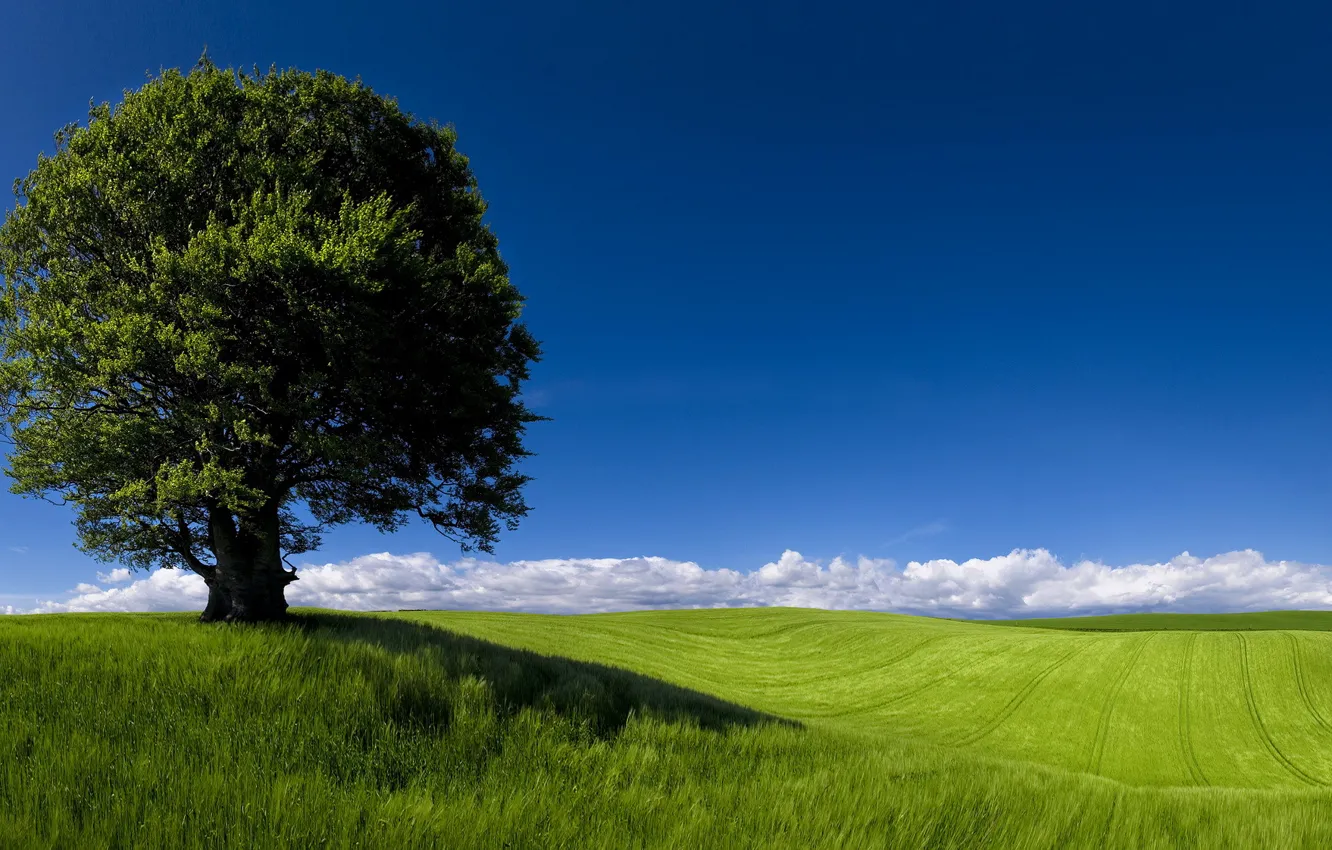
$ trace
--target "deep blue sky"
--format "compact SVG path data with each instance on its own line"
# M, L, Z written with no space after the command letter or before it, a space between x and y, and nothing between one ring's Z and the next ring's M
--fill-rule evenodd
M299 66L359 76L418 115L454 123L492 207L490 218L546 354L531 383L534 406L555 419L531 429L531 517L499 545L498 558L667 556L713 567L754 568L792 547L808 557L981 558L1028 546L1118 564L1255 547L1270 557L1332 563L1332 287L1332 17L1317 4L1197 3L757 3L210 3L207 10L131 0L120 3L8 3L0 13L0 179L25 174L59 125L84 118L89 99L112 100L162 67L192 65L205 45L219 64ZM73 549L69 511L0 494L0 593L29 598L91 579L95 565ZM354 527L330 535L318 562L386 550L456 557L457 547L419 527L388 538Z

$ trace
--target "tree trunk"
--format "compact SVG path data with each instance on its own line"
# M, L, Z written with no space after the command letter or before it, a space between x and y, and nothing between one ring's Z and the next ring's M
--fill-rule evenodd
M276 506L260 513L255 528L238 527L229 512L213 510L210 520L216 564L211 576L205 578L210 598L200 618L205 622L259 622L285 619L287 607L284 594L285 586L296 579L295 572L286 570L281 564Z
M296 579L294 573L279 569L276 575L269 571L246 569L246 565L236 565L236 569L223 571L220 566L209 584L209 599L200 619L204 622L256 622L280 620L285 618L288 606L285 600L284 591L286 584Z

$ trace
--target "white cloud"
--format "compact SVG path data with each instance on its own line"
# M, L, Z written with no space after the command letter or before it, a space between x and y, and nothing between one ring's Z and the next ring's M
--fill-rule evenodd
M578 613L674 607L784 606L895 611L970 617L1030 616L1143 610L1231 611L1291 608L1332 608L1332 567L1266 559L1250 549L1201 559L1185 553L1167 562L1114 567L1086 560L1066 566L1045 549L1031 549L986 559L914 561L899 569L892 560L838 558L825 565L788 550L779 559L747 573L654 557L623 559L555 559L499 563L472 558L444 564L427 554L372 554L343 563L304 566L287 594L291 604L350 609L444 608ZM80 583L67 600L42 602L34 611L82 611L201 610L208 594L201 578L185 571L156 571L127 585L129 571L119 569L97 576L102 584L123 584L119 588Z
M74 596L63 602L43 601L31 613L80 612L176 611L201 610L207 599L207 591L202 578L195 574L176 570L157 570L127 586L104 589L91 584L79 584L73 589Z

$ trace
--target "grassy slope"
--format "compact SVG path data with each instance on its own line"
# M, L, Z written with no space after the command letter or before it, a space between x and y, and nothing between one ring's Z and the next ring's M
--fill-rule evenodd
M1103 634L1008 627L891 615L759 608L745 611L675 611L582 617L440 612L405 615L505 644L607 662L820 728L887 739L912 738L984 755L1029 761L1104 776L1134 785L1313 789L1332 784L1332 633L1309 631L1165 631Z
M375 617L315 615L299 628L204 627L176 615L0 618L0 847L23 846L793 846L1213 846L1332 846L1332 793L1295 777L1327 782L1329 732L1314 719L1332 714L1329 633L1098 635L977 625L885 615L763 610L738 612L671 612L574 618L438 613ZM1200 777L1216 784L1261 785L1274 790L1140 787ZM651 676L508 649L498 643L615 665ZM1117 775L1130 785L1034 762ZM803 720L801 729L770 720L761 711ZM419 625L424 621L488 640L468 639Z

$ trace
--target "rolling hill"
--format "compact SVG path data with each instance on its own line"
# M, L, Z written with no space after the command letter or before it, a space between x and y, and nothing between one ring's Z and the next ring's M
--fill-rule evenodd
M285 627L202 626L189 615L65 615L0 618L0 847L371 847L976 847L1332 846L1332 638L1327 615L1278 613L1205 620L1104 618L1030 624L987 624L869 613L751 609L653 612L572 617L445 612L354 615L307 611Z
M1332 612L1288 612L1248 615L1145 615L1041 621L1035 628L890 615L786 609L752 609L743 611L672 611L572 618L506 614L422 613L407 616L501 643L609 663L819 727L936 743L948 747L1090 773L1135 785L1264 788L1324 787L1332 783L1332 632ZM1089 631L1097 620L1108 633Z

